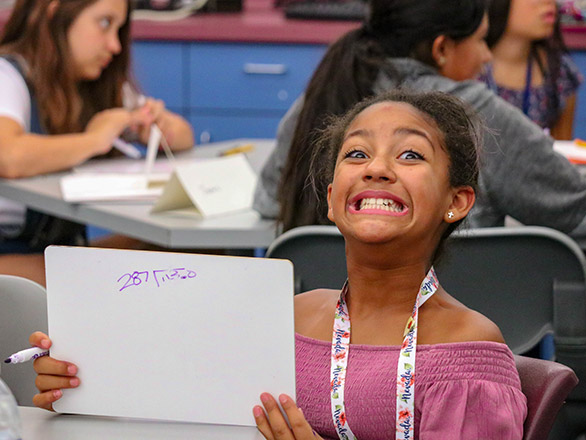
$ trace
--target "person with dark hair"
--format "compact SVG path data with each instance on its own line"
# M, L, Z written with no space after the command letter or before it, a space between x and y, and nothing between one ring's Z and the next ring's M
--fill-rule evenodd
M293 105L280 123L275 150L262 171L256 191L254 206L264 217L278 218L283 231L306 224L328 224L326 203L316 196L307 183L309 161L317 133L321 130L328 115L342 114L355 102L361 98L396 88L424 91L437 90L459 97L480 113L486 123L478 197L474 208L468 217L468 223L473 227L503 226L505 217L510 216L525 224L548 226L570 234L581 235L586 234L586 179L563 157L553 152L553 140L519 110L497 96L485 84L473 80L491 58L485 39L489 28L484 0L371 0L371 14L362 27L343 36L330 47L311 79L306 91Z
M348 280L342 290L319 289L295 296L296 366L296 404L291 397L282 394L278 398L290 422L290 428L272 395L264 393L260 396L262 404L251 409L259 429L266 439L358 438L364 440L384 438L462 440L482 439L521 440L527 408L513 356L496 325L484 316L465 307L442 288L432 267L440 244L465 217L474 203L478 172L477 146L480 132L476 115L466 110L459 99L437 92L422 94L393 92L365 99L341 117L329 121L316 145L312 169L313 180L327 182L328 217L335 222L345 238ZM83 372L74 364L44 356L35 361L39 393L32 399L36 406L47 409L66 392L83 382ZM47 348L52 344L47 335L36 331L30 338L31 345Z
M493 53L493 60L480 78L500 96L513 105L519 108L532 120L543 128L550 130L552 136L557 139L572 139L572 132L577 88L583 81L583 77L569 55L562 38L558 13L555 0L491 0L489 7L489 31L487 37L487 42Z
M162 101L141 97L135 90L129 77L130 39L130 0L17 0L0 39L0 178L15 178L31 176L70 168L94 156L108 153L117 137L127 133L146 143L152 122L158 124L172 149L192 148L194 141L191 127L183 118L166 110ZM26 276L41 282L44 278L41 253L48 244L74 244L84 240L84 227L25 209L22 205L0 198L0 255L0 272ZM27 268L40 267L40 276L31 275Z

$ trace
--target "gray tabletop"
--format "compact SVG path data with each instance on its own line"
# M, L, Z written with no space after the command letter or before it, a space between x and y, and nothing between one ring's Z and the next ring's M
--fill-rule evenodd
M70 439L99 440L107 439L128 440L164 439L169 440L175 439L238 440L252 440L263 439L263 437L255 427L215 425L140 420L79 415L67 415L57 414L37 408L27 407L19 407L23 431L23 440L66 440Z
M150 243L172 249L244 249L268 247L275 237L276 233L274 220L262 219L257 212L252 209L222 216L208 218L179 216L170 213L150 214L152 203L138 202L114 202L70 203L63 200L60 188L60 180L67 172L14 180L0 179L0 196L22 203L31 208L63 218L103 228ZM255 145L254 151L246 154L253 168L258 172L274 146L274 140L250 139L240 139L195 147L188 155L196 157L216 157L219 152L236 145L251 143Z

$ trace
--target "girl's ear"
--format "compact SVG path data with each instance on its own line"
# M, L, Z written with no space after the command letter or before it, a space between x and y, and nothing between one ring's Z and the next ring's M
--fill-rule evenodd
M330 221L334 222L334 217L331 202L332 184L329 184L327 190L327 196L328 212L327 216Z
M472 207L475 201L475 191L469 186L463 186L454 190L452 201L450 205L444 214L444 221L448 223L453 223L462 219L466 216Z
M453 57L453 50L455 42L450 38L444 35L439 35L441 36L436 37L432 45L431 55L441 75L445 77L446 68L454 62Z

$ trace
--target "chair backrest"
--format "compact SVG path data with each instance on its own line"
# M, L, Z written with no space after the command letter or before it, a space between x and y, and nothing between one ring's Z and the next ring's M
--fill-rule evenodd
M0 362L2 366L0 376L9 387L15 396L18 403L23 406L32 406L32 398L37 392L35 385L35 373L31 362L20 365L7 365L1 362L13 353L26 348L30 346L28 340L31 333L38 330L47 332L47 301L44 287L28 279L7 275L0 275Z
M345 243L342 235L335 226L303 226L288 231L276 238L267 250L266 257L287 259L293 262L295 277L295 294L318 288L341 288L347 277L345 255Z
M578 378L569 367L555 362L515 355L515 360L521 381L522 390L527 398L528 411L524 426L524 440L547 440L557 415L567 396L578 383Z
M445 252L436 267L440 281L447 291L468 306L486 315L498 325L514 353L524 353L533 347L547 334L553 332L554 313L562 317L558 326L568 326L568 322L574 322L573 328L580 325L581 320L586 327L586 315L582 321L581 313L586 310L586 258L577 244L563 233L548 228L523 226L515 228L493 228L464 230L454 233L446 246ZM296 293L317 288L340 288L346 278L345 253L344 239L335 226L305 226L288 231L276 239L267 251L267 257L289 259L294 263L296 282ZM568 285L575 288L568 293L563 288ZM564 302L566 293L573 296ZM568 319L571 315L578 316L575 320ZM568 334L572 329L563 329Z
M517 227L513 228L489 228L458 231L447 244L444 256L436 266L439 279L445 289L469 307L479 311L497 323L511 349L518 354L528 351L556 326L556 332L560 332L565 324L554 322L561 315L570 327L580 312L580 307L586 307L586 258L577 244L565 234L552 229L540 227Z

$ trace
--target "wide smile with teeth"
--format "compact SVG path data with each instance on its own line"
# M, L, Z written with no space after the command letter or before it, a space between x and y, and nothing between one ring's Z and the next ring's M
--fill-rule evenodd
M365 198L357 201L354 208L358 211L375 209L373 210L379 210L399 213L403 212L405 208L403 204L394 200L386 198Z

